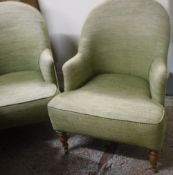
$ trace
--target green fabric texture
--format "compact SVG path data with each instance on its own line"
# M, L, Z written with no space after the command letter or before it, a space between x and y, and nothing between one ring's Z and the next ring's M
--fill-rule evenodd
M27 125L34 123L37 123L45 121L49 121L48 113L47 109L47 105L49 101L50 101L52 97L48 97L50 98L45 98L32 101L24 102L22 103L5 106L0 107L0 117L1 115L0 124L0 129L6 129L11 127L15 127Z
M63 130L70 132L75 132L102 138L105 139L109 139L122 142L135 144L135 140L139 142L138 144L151 148L159 148L162 139L161 135L162 129L164 126L164 109L162 105L151 100L148 82L145 80L134 76L119 74L101 74L92 79L81 88L58 95L51 100L48 105L49 111L54 129ZM149 133L153 130L152 135ZM140 138L145 138L145 140L139 139Z
M64 87L65 91L67 91L75 89L81 86L82 85L93 76L93 71L90 64L89 64L88 60L87 60L79 53L67 62L66 63L63 67L64 82L65 86Z
M53 126L55 130L78 133L109 140L138 145L153 149L159 150L163 144L164 134L166 126L166 119L164 105L165 88L167 77L167 68L166 63L170 37L170 24L168 15L162 6L153 0L108 0L94 9L90 14L85 23L81 34L78 52L76 56L64 64L63 68L65 92L55 97L48 105L48 111Z
M40 56L39 63L41 72L43 77L46 82L51 83L55 83L55 85L58 81L57 82L57 77L55 72L56 72L55 66L52 54L50 49L45 49Z
M82 113L95 116L111 119L130 121L144 123L155 124L160 122L163 118L164 114L164 110L163 106L156 102L151 99L148 84L146 80L136 77L128 75L118 74L100 74L91 80L85 85L80 88L76 90L70 91L60 94L52 99L49 104L50 108L51 106L61 110L67 110L73 112Z
M92 69L93 74L104 73L118 73L134 75L148 80L150 83L152 95L154 99L163 104L163 95L166 89L162 86L166 84L167 73L166 70L158 70L166 65L167 55L170 37L170 25L169 18L166 12L160 4L152 0L109 0L93 10L87 19L84 25L80 40L78 55L84 60L90 64L90 69ZM77 55L75 60L66 63L63 67L65 90L72 90L81 86L83 82L87 82L88 78L93 76L89 75L91 71L86 70L81 72L78 68L78 63L74 64L74 62L79 62L80 60ZM84 74L83 79L75 78L83 76L80 74ZM66 67L73 67L73 69L66 69ZM157 83L153 81L156 77ZM75 65L77 70L74 73ZM154 85L158 90L153 89ZM160 65L156 63L158 59ZM71 73L74 76L71 78ZM71 63L72 66L68 65Z
M47 104L51 97L58 93L57 86L56 75L54 67L54 63L51 51L44 19L36 9L23 3L15 2L0 2L0 7L0 75L0 129L3 129L15 126L20 126L26 124L48 120Z
M55 94L57 89L55 84L51 83L47 83L44 81L42 79L41 73L37 71L20 71L22 72L8 73L10 74L1 75L0 78L0 107L4 106L17 104L25 102L27 102L44 98L47 98L54 95Z
M3 74L17 71L34 70L39 70L39 66L38 61L42 51L49 46L49 44L47 36L47 32L44 19L36 9L26 4L17 2L1 2L0 5L0 35L0 74Z
M160 123L152 125L153 124L149 124L134 122L126 121L111 119L89 115L83 113L79 113L68 111L59 110L49 106L48 110L52 124L53 128L56 130L66 132L82 134L94 137L112 141L119 142L136 145L143 147L149 148L150 149L159 150L162 148L164 136L165 126L165 121L167 120L164 120Z

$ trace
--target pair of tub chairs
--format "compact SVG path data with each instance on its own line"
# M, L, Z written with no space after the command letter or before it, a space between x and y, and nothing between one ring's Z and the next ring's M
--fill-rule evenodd
M44 20L36 9L24 4L15 2L6 2L0 3L0 128L3 129L35 122L39 122L50 118L54 130L59 131L60 140L64 146L65 152L68 152L68 146L66 132L88 135L97 138L141 146L150 149L149 159L153 170L157 169L158 152L161 150L164 138L166 126L166 118L164 104L165 89L167 77L167 56L170 37L170 25L168 16L164 9L158 3L153 0L107 0L92 11L86 21L80 39L78 54L63 65L64 85L64 93L59 93L53 59L51 52Z

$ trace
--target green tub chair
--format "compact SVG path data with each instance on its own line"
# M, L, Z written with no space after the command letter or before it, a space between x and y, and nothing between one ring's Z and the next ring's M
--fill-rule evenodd
M168 16L166 12L161 5L153 0L107 0L92 11L86 21L80 39L79 47L77 55L64 64L63 69L65 92L53 98L48 104L48 111L54 129L60 132L60 138L67 153L68 149L66 132L82 134L107 140L141 146L150 149L150 160L152 168L156 169L158 154L162 147L165 133L166 120L164 104L165 89L167 78L167 58L170 36L170 24Z
M3 129L42 121L49 120L47 106L48 101L57 93L56 76L54 68L54 64L51 52L44 20L38 11L32 7L23 3L15 2L1 2L0 5L0 129Z

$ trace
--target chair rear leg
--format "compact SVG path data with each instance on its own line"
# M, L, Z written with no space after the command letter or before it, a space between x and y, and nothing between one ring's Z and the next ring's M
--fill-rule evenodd
M64 132L61 132L57 131L59 138L63 146L65 154L69 153L68 152L68 144L67 139L68 141L67 136L68 135Z

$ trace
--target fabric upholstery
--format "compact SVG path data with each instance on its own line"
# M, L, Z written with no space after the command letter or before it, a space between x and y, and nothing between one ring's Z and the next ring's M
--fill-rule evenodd
M166 12L161 5L153 0L108 0L94 9L90 14L85 23L81 34L78 52L76 56L64 64L63 68L65 92L55 97L48 105L49 115L53 126L55 130L65 131L83 134L105 139L143 146L152 149L159 150L163 144L164 134L166 126L166 119L165 110L163 105L164 101L167 72L166 62L170 36L170 24L168 16Z
M135 144L135 140L143 137L145 139L141 141L141 138L139 144L148 147L160 147L160 141L164 138L156 136L158 132L162 136L160 128L164 128L164 109L162 105L151 100L148 83L146 80L132 76L120 74L103 74L95 77L82 87L76 90L63 93L57 96L48 104L49 108L49 113L53 121L54 128L71 132L75 132L102 138L115 141L119 141L120 136L122 142ZM153 130L152 136L149 133ZM141 131L136 133L137 130ZM126 125L123 125L124 121Z
M41 53L45 48L49 47L49 43L47 37L47 33L44 19L36 9L30 6L23 3L15 2L1 2L0 5L0 35L0 74L3 74L16 71L31 70L39 70L39 66L38 61Z
M165 94L166 84L168 77L167 70L166 61L162 59L155 59L151 65L151 66L149 74L149 79L151 95L153 99L162 104L164 104L164 100Z
M51 97L58 93L57 86L56 75L54 67L54 62L51 51L44 19L36 9L23 3L8 1L10 2L0 2L0 72L0 129L27 124L34 122L38 122L49 119L46 106Z
M51 83L55 83L56 85L57 81L57 77L55 73L56 71L54 63L52 54L50 50L51 49L46 49L41 53L40 57L39 62L41 72L43 77L46 82Z
M0 123L0 129L6 129L11 127L15 127L27 125L40 122L49 121L48 113L47 109L47 105L49 101L50 101L52 97L48 97L50 98L46 98L30 101L21 103L5 106L0 107L0 118L1 116Z
M116 120L108 118L99 117L83 113L79 113L66 110L66 111L55 109L57 108L49 107L49 113L52 124L54 129L59 131L66 132L82 134L94 137L112 141L119 142L136 145L143 147L145 147L151 149L160 150L163 144L164 137L165 125L166 120L165 119L159 123L155 124L150 124L134 122L129 121L125 120Z
M78 88L82 85L93 76L93 72L91 67L90 66L89 62L79 53L71 59L63 66L64 84L65 91L72 90Z
M162 59L164 66L166 61L170 35L170 27L169 18L166 12L160 4L152 0L109 0L93 10L87 19L80 38L79 53L91 64L90 66L95 74L102 73L123 73L138 76L144 78L149 81L149 72L154 72L150 70L151 66L155 59ZM70 79L65 70L64 74L65 88L70 89L69 84L72 86L76 83L75 79ZM159 89L163 89L160 84L165 84L165 79L163 74L159 84ZM77 70L76 73L73 77L79 77ZM164 99L160 96L155 98L158 99ZM156 95L163 94L163 92L161 92ZM66 63L64 66L71 63Z
M152 0L108 0L103 4L93 10L86 21L81 35L80 42L80 47L86 47L89 46L89 55L88 59L91 59L92 64L94 69L96 73L124 73L142 77L148 80L148 75L151 63L155 59L161 58L165 60L167 58L167 54L169 41L170 36L169 35L170 29L169 18L166 12L160 4ZM81 52L85 49L82 48Z
M10 74L1 75L0 78L0 107L5 106L17 104L40 99L47 98L53 96L56 92L57 89L55 84L49 83L44 82L42 79L41 73L37 71L20 71L22 72L8 73Z
M158 123L161 121L164 115L164 110L163 106L156 102L151 99L148 84L146 80L136 77L127 75L119 74L102 74L97 76L91 80L79 89L63 93L52 99L48 106L54 106L58 109L62 110L66 110L74 112L97 116L107 118L119 120L126 120L136 122L153 124Z

